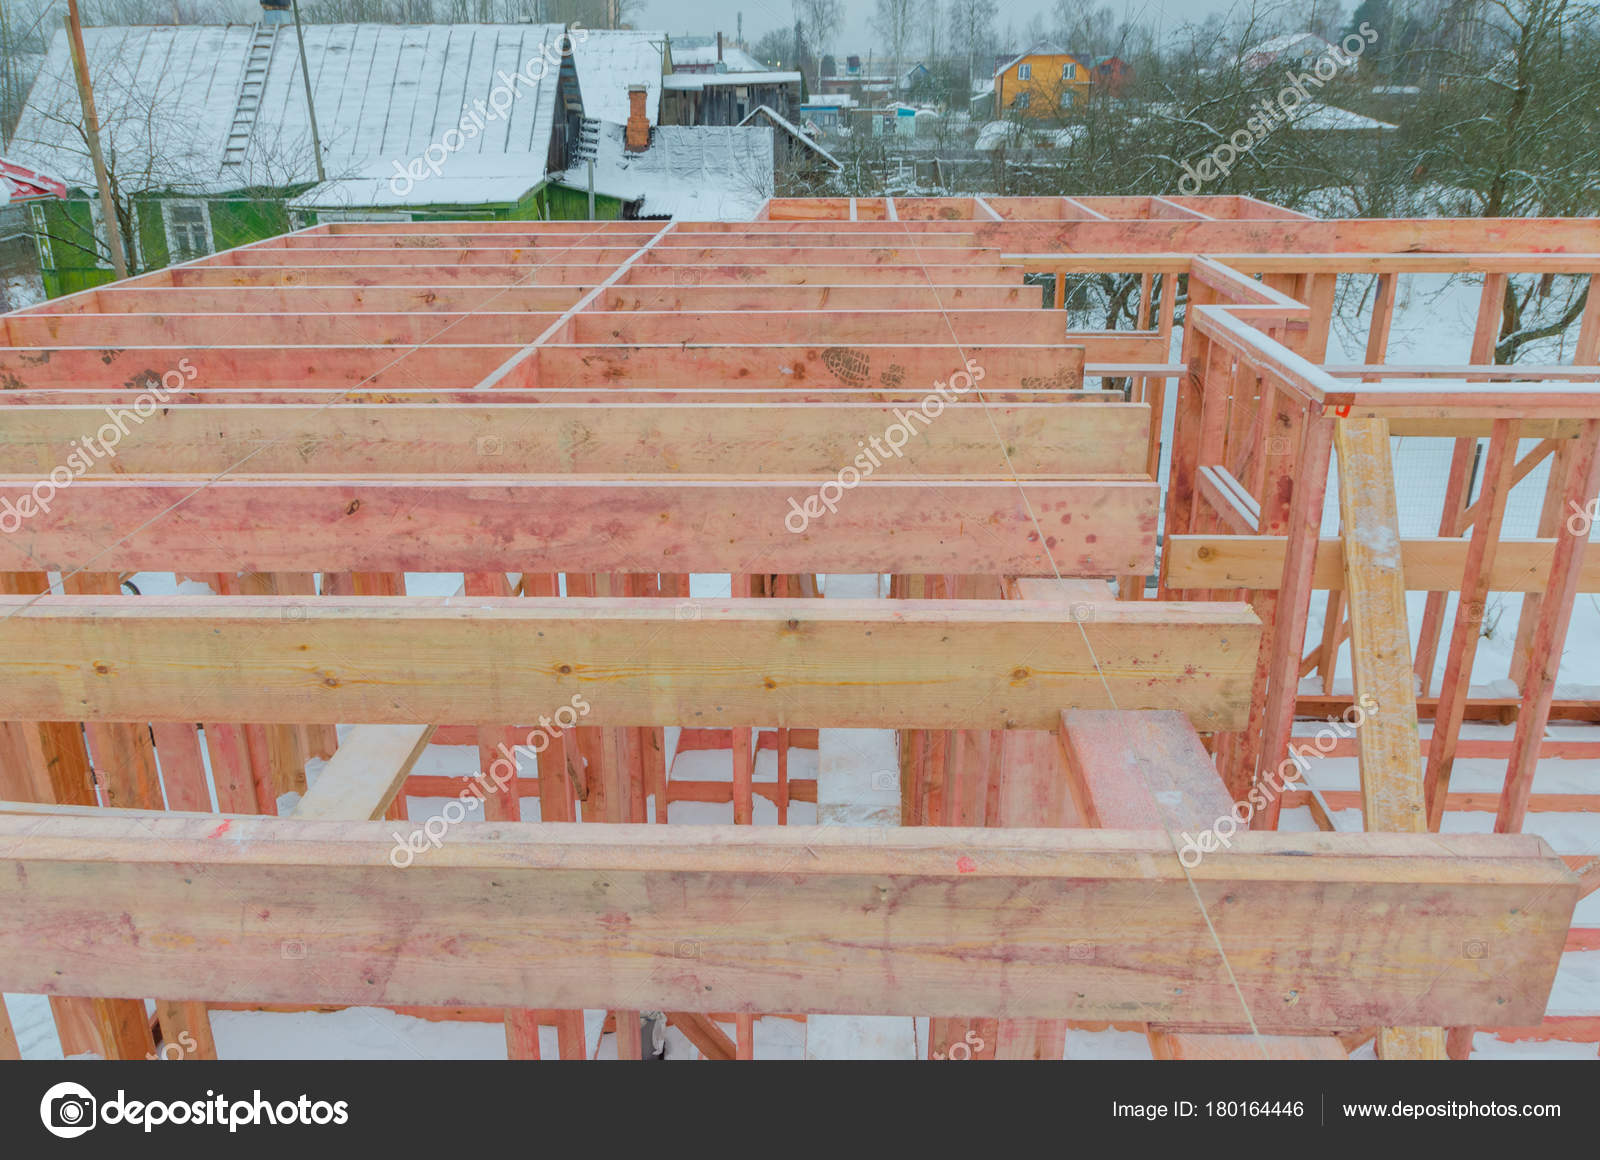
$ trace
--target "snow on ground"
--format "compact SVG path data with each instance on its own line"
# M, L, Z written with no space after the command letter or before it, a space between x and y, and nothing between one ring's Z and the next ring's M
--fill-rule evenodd
M18 310L35 305L45 300L45 294L42 283L37 274L24 274L7 275L0 282L0 311Z

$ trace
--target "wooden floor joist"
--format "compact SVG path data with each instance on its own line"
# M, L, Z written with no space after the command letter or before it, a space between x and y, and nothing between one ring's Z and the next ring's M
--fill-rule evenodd
M605 475L831 476L865 453L873 475L1085 477L1144 474L1145 460L1138 445L1149 424L1149 405L1113 403L1085 410L1040 403L952 403L934 419L902 425L905 405L865 402L770 404L748 403L531 405L493 401L453 404L358 403L245 405L221 401L168 408L107 436L115 455L92 460L93 474L198 474L503 475L512 473ZM0 432L0 477L48 472L109 419L103 406L62 404L6 413Z
M1122 707L1181 709L1205 729L1238 728L1243 722L1260 625L1245 606L1145 602L1108 605L1086 624L1058 604L1021 601L921 601L902 609L881 601L695 600L686 607L677 599L294 598L72 597L0 597L0 720L274 720L274 711L308 722L501 724L586 699L586 725L795 726L1049 729L1062 706L1101 707L1111 694Z
M94 994L114 988L220 1001L424 1004L619 1009L656 996L670 1009L898 1014L909 1001L933 1013L1217 1023L1237 1019L1239 994L1217 957L1172 955L1173 946L1211 944L1192 892L1198 888L1248 1004L1272 1027L1332 1028L1370 1025L1403 1012L1450 1021L1537 1021L1578 891L1577 879L1534 836L1246 835L1186 873L1164 833L942 829L851 832L838 827L579 826L468 822L401 871L391 863L392 825L245 818L0 816L0 841L20 873L10 890L18 919L0 931L0 976L8 990ZM1483 959L1462 959L1460 941L1477 933L1490 947ZM780 889L782 907L745 906L751 891ZM278 963L285 938L304 945L305 960ZM1102 950L1092 961L1071 954L1076 938ZM460 931L473 931L474 950L462 958ZM680 957L685 940L698 944L698 958Z
M1017 482L1001 478L874 478L847 489L831 478L697 479L682 476L600 477L257 477L235 474L219 479L102 476L77 481L35 512L14 535L0 537L0 570L245 571L483 572L513 570L760 572L916 570L970 572L993 566L1012 573L1049 573L1055 565L1074 575L1146 574L1154 565L1158 485L1142 478ZM32 505L31 481L0 478L0 505Z

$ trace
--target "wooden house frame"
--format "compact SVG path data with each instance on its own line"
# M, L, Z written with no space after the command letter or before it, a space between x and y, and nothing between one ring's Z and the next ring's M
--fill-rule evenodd
M301 1009L372 1004L442 1018L503 1019L511 1058L538 1056L540 1026L556 1026L563 1057L583 1057L582 1010L609 1010L620 1056L638 1055L638 1010L662 1010L709 1057L751 1057L758 1014L929 1015L928 1055L975 1042L998 1058L1060 1058L1069 1027L1138 1026L1158 1057L1340 1058L1370 1038L1383 1058L1462 1056L1476 1026L1600 1040L1600 1027L1555 1027L1544 1012L1579 899L1600 883L1595 858L1562 858L1522 827L1552 714L1595 719L1596 704L1555 701L1555 674L1576 595L1600 584L1566 513L1600 493L1600 295L1591 294L1571 365L1494 367L1499 295L1508 275L1600 273L1600 229L1593 221L1318 221L1246 198L780 199L752 223L449 222L322 225L0 317L0 857L0 990L50 995L64 1049L138 1058L187 1034L211 1055L208 1008ZM786 825L790 804L821 792L786 775L796 747L831 748L847 729L896 730L898 825ZM1482 274L1484 302L1472 348L1450 367L1385 365L1396 277L1417 270ZM1488 712L1517 722L1493 834L1438 834L1449 791L1462 720ZM1325 796L1287 780L1295 718L1355 714L1365 833L1336 832ZM410 798L455 795L470 783L411 774L424 748L476 743L484 765L470 816L404 866L390 856ZM1388 443L1392 433L1453 440L1452 484L1438 539L1401 541ZM1526 592L1513 703L1468 695L1477 616L1489 590ZM1137 274L1143 303L1133 331L1069 331L1060 310L1068 275ZM1337 277L1379 278L1366 364L1323 365ZM1505 492L1544 457L1554 464L1540 540L1501 540ZM732 750L731 782L668 782L665 726ZM1447 681L1421 694L1436 728L1420 745L1405 590L1430 590L1418 671L1447 649ZM142 571L207 580L215 595L130 595L121 578ZM819 598L819 575L890 575L881 599ZM732 802L733 826L659 825L682 800ZM461 574L454 598L406 596L406 572ZM1345 631L1353 641L1355 696L1335 696L1330 662ZM538 738L512 793L489 783L495 761ZM1344 611L1306 652L1307 609L1320 590ZM1170 487L1157 484L1167 385L1176 383ZM1334 459L1344 531L1323 540L1319 520ZM1323 833L1276 832L1284 805L1310 805ZM1175 278L1189 287L1181 359L1170 360ZM689 573L729 574L731 598L691 597ZM1472 449L1488 437L1482 490L1470 501ZM753 778L758 746L776 750L776 781ZM757 797L776 806L778 825L752 825ZM1325 696L1302 697L1300 678L1321 669Z

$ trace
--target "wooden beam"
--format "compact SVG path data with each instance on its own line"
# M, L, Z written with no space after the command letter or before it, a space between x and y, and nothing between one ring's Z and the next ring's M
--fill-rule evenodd
M500 388L634 386L691 387L711 382L735 383L745 381L808 387L908 387L926 394L971 361L984 371L984 392L1080 388L1091 349L1096 362L1158 363L1165 360L1165 344L1148 337L1110 334L1091 341L1085 336L1073 336L1074 346L1063 345L1065 333L1052 343L955 343L947 330L936 339L920 343L829 342L753 345L745 344L548 344L498 384ZM60 379L38 381L25 375L20 380L27 386L55 385Z
M295 478L289 479L82 479L57 493L43 512L31 496L34 480L0 480L0 501L16 504L26 534L0 536L0 569L205 572L604 571L766 572L999 571L1020 574L1116 575L1153 569L1158 485L1146 479L1045 481L873 478L849 490L832 478L733 480L663 476L635 478Z
M1286 541L1285 537L1207 534L1178 534L1165 539L1162 550L1174 589L1226 589L1271 590L1280 582ZM1470 545L1469 539L1413 538L1400 541L1401 567L1407 590L1459 590ZM1550 567L1558 542L1555 538L1532 540L1504 539L1498 542L1488 580L1491 592L1544 592L1550 584ZM1338 591L1344 588L1344 554L1341 540L1330 536L1319 541L1313 577L1314 589ZM1580 593L1600 592L1600 556L1586 554L1578 579Z
M1543 737L1554 698L1557 678L1590 537L1588 520L1572 521L1572 513L1593 511L1600 488L1600 420L1588 420L1585 432L1563 465L1565 476L1560 485L1561 510L1565 515L1550 568L1551 581L1538 606L1531 633L1528 666L1506 780L1495 825L1496 832L1516 832L1522 828Z
M1230 1035L1165 1031L1151 1033L1154 1058L1166 1060L1324 1060L1348 1060L1348 1053L1335 1035L1279 1036Z
M190 345L38 347L0 347L0 380L18 388L93 387L128 390L130 383L144 388L153 379L165 389L180 385L170 374L185 375L184 362L196 373L184 383L247 383L256 388L290 389L317 386L379 390L391 387L471 387L518 346L511 344L453 344L438 342L420 346L382 347L356 343L321 345L213 345L205 348L203 357Z
M942 728L1049 728L1061 706L1106 707L1109 695L1126 708L1180 708L1207 731L1240 727L1260 628L1245 606L1145 602L1106 605L1088 622L1074 621L1070 607L1025 601L919 601L907 608L883 601L696 600L696 618L685 618L674 599L318 598L0 597L0 720L209 720L330 722L505 724L542 705L552 712L580 696L592 704L586 725L796 726ZM484 666L490 656L516 658L499 668Z
M1073 797L1088 826L1160 831L1177 847L1181 830L1185 843L1179 850L1180 860L1189 852L1190 831L1220 833L1219 823L1227 819L1237 828L1239 817L1215 765L1191 725L1181 714L1158 712L1083 711L1064 711L1059 735ZM1313 1037L1263 1035L1256 1031L1227 1036L1155 1024L1147 1032L1155 1059L1219 1058L1346 1058L1332 1035ZM1254 1011L1240 1011L1247 1020L1255 1017Z
M151 314L112 314L0 317L0 336L10 348L135 347L205 347L232 344L260 346L342 345L355 340L369 342L378 354L382 347L429 343L436 339L455 344L494 344L530 339L559 314L481 308L468 313L382 313L372 309L338 313L326 309L293 314L177 313ZM206 354L191 350L189 362L205 366Z
M1110 1019L1138 1010L1161 1022L1231 1022L1244 1000L1272 1025L1326 1029L1412 1018L1445 1022L1536 1022L1542 1015L1579 886L1541 839L1528 835L1237 834L1233 850L1215 853L1185 873L1164 834L923 828L852 832L844 828L465 824L416 867L397 871L387 860L393 841L386 825L234 817L222 833L214 817L44 817L1 814L0 833L17 919L0 930L0 988L31 993L123 989L218 1001L617 1008L631 1002L677 1011L726 1010ZM1210 955L1173 955L1172 947L1211 945L1194 893L1197 889L1234 972ZM747 906L749 894L783 881L782 907ZM1115 950L1114 962L1072 955L1074 939ZM1488 949L1482 959L1461 956L1461 941L1478 937ZM282 959L285 937L305 943L304 959ZM460 931L473 931L474 954L460 958ZM697 942L698 958L680 955L685 939Z
M1369 830L1419 832L1426 830L1415 692L1409 675L1411 662L1404 587L1399 553L1398 518L1387 427L1383 420L1339 420L1336 431L1340 473L1339 488L1356 694L1371 703L1358 734L1366 826Z
M697 1012L666 1012L668 1024L677 1027L707 1060L730 1061L738 1058L737 1046L708 1014Z
M381 820L417 761L428 746L434 727L430 725L359 725L350 730L294 811L294 817L310 820Z
M1403 576L1401 571L1397 506L1387 424L1381 419L1339 419L1335 431L1339 470L1339 492L1355 692L1365 712L1357 734L1365 827L1370 831L1427 832L1427 820ZM1378 1031L1378 1052L1382 1058L1443 1059L1445 1053L1444 1030L1407 1011L1404 1026L1385 1026ZM1459 1025L1467 1020L1440 1020Z
M1198 475L1198 492L1209 504L1220 521L1237 533L1243 535L1257 535L1260 531L1260 505L1242 484L1222 466L1201 466Z
M3 1000L0 1000L0 1061L16 1061L22 1058L18 1041L8 1011L5 1006Z
M1062 713L1059 737L1068 772L1067 782L1078 811L1088 827L1171 832L1177 829L1204 829L1233 814L1233 802L1192 725L1180 713L1107 710L1069 710Z
M907 406L882 403L711 403L455 404L359 403L243 405L220 402L168 407L141 419L124 408L66 404L7 410L0 434L0 475L39 476L64 463L86 437L92 453L81 457L93 475L341 474L600 475L835 476L843 467L869 468L872 475L1082 477L1147 473L1140 447L1149 425L1150 407L1141 403L1106 403L1082 410L1053 403L950 403L932 423L915 414L908 428L901 421ZM95 433L111 427L103 445Z
M573 315L571 332L559 341L581 344L603 343L623 347L651 346L663 343L695 345L736 344L748 346L828 343L847 348L857 343L877 343L890 336L898 345L919 342L949 346L953 332L964 344L1064 344L1065 333L1060 320L1039 309L1021 308L952 309L936 306L932 309L788 310L763 309L664 311L609 311L592 309ZM495 328L482 324L458 339L453 329L450 337L456 341L491 341ZM941 377L960 369L963 361L956 358Z
M1509 494L1512 488L1519 426L1515 420L1497 421L1484 469L1476 518L1470 541L1440 689L1440 708L1437 714L1424 777L1429 829L1437 831L1441 825L1455 758L1456 747L1465 712L1478 643L1482 635L1485 608L1490 589L1490 578Z

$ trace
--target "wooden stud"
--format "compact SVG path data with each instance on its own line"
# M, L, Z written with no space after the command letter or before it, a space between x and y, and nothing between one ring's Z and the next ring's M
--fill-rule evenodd
M1398 550L1399 530L1387 424L1382 419L1339 419L1336 432L1339 460L1339 493L1345 552L1355 690L1365 712L1357 733L1365 826L1370 831L1426 832L1428 819L1420 757L1403 574ZM1381 1058L1444 1058L1444 1030L1438 1026L1383 1027L1378 1033L1378 1052Z

